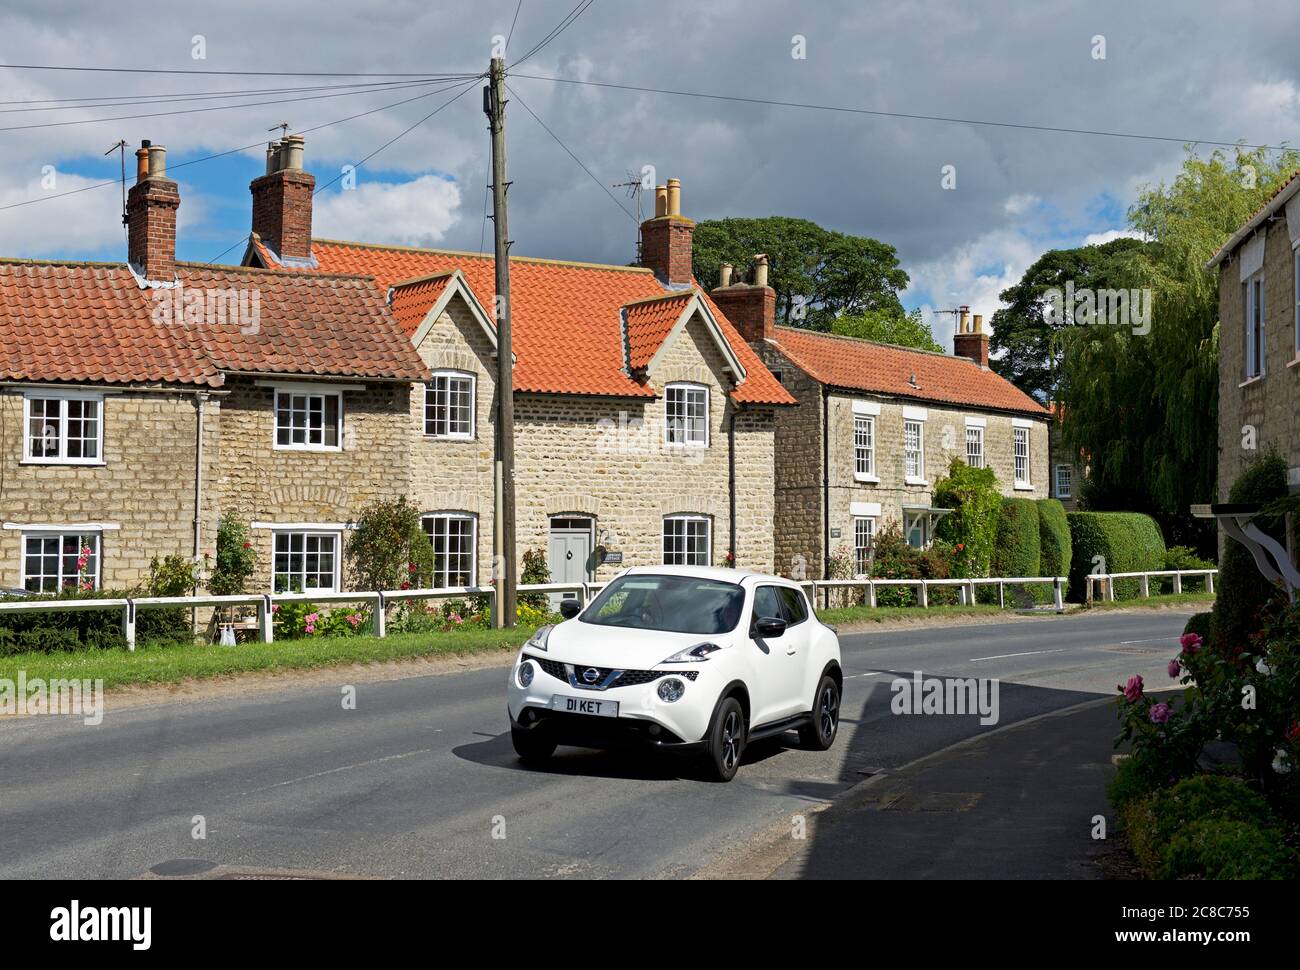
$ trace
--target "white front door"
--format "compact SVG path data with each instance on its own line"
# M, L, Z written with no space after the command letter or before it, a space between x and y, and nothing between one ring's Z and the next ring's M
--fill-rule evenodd
M551 519L548 553L548 561L552 583L581 583L590 581L594 574L594 544L592 520L577 518ZM570 593L551 595L551 609L557 609L560 599L577 598L578 593Z

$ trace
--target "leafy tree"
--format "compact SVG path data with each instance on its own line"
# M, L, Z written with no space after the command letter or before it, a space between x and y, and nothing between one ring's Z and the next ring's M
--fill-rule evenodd
M906 314L889 310L870 310L855 316L842 316L833 321L831 329L834 334L855 337L905 347L941 353L945 350L935 341L931 329L922 321L920 311L914 310Z
M727 261L743 272L757 252L766 254L769 261L769 284L776 290L778 322L827 332L837 317L858 315L871 311L904 313L897 293L908 285L909 278L899 265L895 248L879 241L826 229L807 220L773 216L761 218L732 218L699 222L694 233L693 266L696 277L707 290L718 285L720 264Z
M346 551L354 575L356 588L370 590L390 590L431 585L434 565L432 545L421 526L420 511L403 497L393 502L377 501L363 508L357 518L356 529L349 535Z

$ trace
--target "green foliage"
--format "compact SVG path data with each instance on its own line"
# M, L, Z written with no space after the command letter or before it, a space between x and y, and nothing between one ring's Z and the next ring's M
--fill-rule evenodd
M1137 513L1115 512L1072 512L1067 514L1071 532L1072 554L1070 569L1070 596L1082 602L1086 595L1086 577L1096 569L1108 573L1161 570L1164 562L1165 546L1159 527L1151 517ZM1116 599L1137 596L1141 588L1137 579L1115 580Z
M247 529L235 511L231 510L222 514L218 527L214 567L207 581L208 590L215 595L238 595L246 592L245 584L256 570L256 555Z
M953 512L940 518L936 527L936 537L950 544L953 550L952 575L963 578L975 578L989 576L1002 506L1002 499L996 477L991 469L971 467L955 457L950 464L948 476L935 483L934 506L944 508L952 508Z
M935 339L929 326L923 322L919 309L906 314L887 308L876 310L868 310L855 316L842 316L834 320L831 326L831 333L892 345L940 353L945 350Z
M870 578L887 579L921 579L919 552L908 544L898 523L890 522L873 537L870 570ZM904 587L885 587L877 590L877 605L888 607L913 606L918 602L915 590Z
M120 629L121 613L114 609L6 614L0 621L0 655L32 652L43 653L57 653L90 649L108 649L126 646ZM86 600L123 598L127 594L121 591L87 590L70 587L58 593L17 598L23 602L57 600ZM0 597L0 601L8 601L11 597Z
M144 643L171 642L188 642L193 640L192 611L185 607L151 607L138 609L136 620L136 641ZM191 595L199 584L198 567L192 559L178 554L162 558L154 557L150 565L150 577L143 593L153 597L177 597Z
M357 527L349 534L346 552L354 578L355 588L369 590L382 590L426 588L432 583L434 560L431 541L422 529L420 511L403 497L391 502L377 501L362 509L356 520Z
M1036 577L1040 575L1041 549L1038 510L1034 500L1018 498L1003 499L998 521L992 564L993 576Z
M1282 844L1279 822L1263 797L1239 780L1222 776L1195 775L1143 798L1131 798L1122 806L1121 817L1135 855L1149 874L1159 879L1195 878L1212 879L1249 879L1286 878L1295 866L1294 854Z
M769 284L776 290L778 322L826 331L837 317L859 315L872 310L903 315L898 293L909 284L893 247L873 239L849 235L824 228L804 219L775 216L760 218L732 218L704 221L696 225L693 243L693 270L706 291L718 285L720 264L728 261L742 273L758 252L767 254L769 262Z
M520 580L521 585L547 584L552 580L546 551L541 549L530 549L523 553L523 568ZM521 609L526 606L532 609L545 611L548 604L548 596L543 593L522 593L517 596L517 603Z
M1216 643L1219 649L1232 649L1242 645L1258 626L1258 620L1268 603L1281 597L1281 593L1272 587L1260 573L1251 554L1234 539L1226 538L1218 580L1218 594L1214 607ZM1288 494L1286 462L1273 450L1256 458L1230 487L1228 498L1229 503L1248 504L1265 504ZM1254 523L1276 538L1282 539L1282 524L1260 515Z
M1213 625L1214 614L1210 612L1204 612L1193 615L1184 626L1184 634L1194 634L1201 637L1204 642L1209 643L1214 642Z
M1040 562L1041 576L1068 576L1072 560L1072 546L1070 528L1066 512L1061 502L1055 499L1041 499L1036 502L1038 513L1041 557Z

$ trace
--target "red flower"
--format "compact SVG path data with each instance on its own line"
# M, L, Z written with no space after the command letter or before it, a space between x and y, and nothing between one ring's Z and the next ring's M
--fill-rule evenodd
M959 552L964 551L964 543L958 543L955 548Z
M244 542L242 548L247 549L251 548L251 542L245 541L247 542Z
M1285 735L1286 739L1293 744L1300 742L1300 721L1293 721Z
M418 566L415 562L411 562L407 564L409 573L414 574L418 572Z

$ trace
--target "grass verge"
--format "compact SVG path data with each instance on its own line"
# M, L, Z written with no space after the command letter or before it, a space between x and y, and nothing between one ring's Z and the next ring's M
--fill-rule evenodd
M996 605L979 604L971 606L937 606L925 608L917 607L879 607L859 606L816 611L818 618L824 623L839 626L903 619L922 619L946 617L979 616L1003 613L1012 615L1013 611L1002 609Z
M369 664L406 659L481 653L518 648L534 630L523 626L513 630L463 630L447 633L391 635L383 639L369 636L278 641L274 643L248 642L235 647L205 646L141 647L132 653L122 648L62 653L24 653L0 657L0 678L17 679L18 671L24 671L29 682L34 678L103 679L105 689L135 685L168 684L183 681L249 672L303 670L353 663Z
M1214 603L1215 596L1202 591L1196 591L1177 594L1152 595L1148 598L1118 599L1112 602L1099 600L1095 600L1091 606L1085 609L1096 610L1150 608L1184 605L1205 605Z

